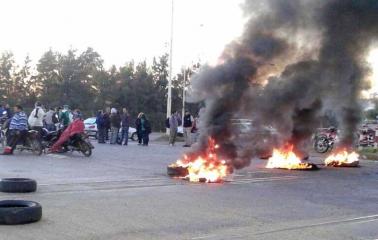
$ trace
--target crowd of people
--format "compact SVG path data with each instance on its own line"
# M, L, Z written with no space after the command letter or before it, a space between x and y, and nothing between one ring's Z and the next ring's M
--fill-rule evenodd
M169 142L170 146L174 146L176 142L176 140L178 133L178 127L182 125L183 127L183 134L185 143L182 147L191 147L192 143L197 141L198 133L198 118L194 118L189 111L186 111L183 117L182 118L178 112L179 111L174 111L170 117L166 120L166 127L170 129Z
M8 104L0 105L0 123L8 129L7 134L7 145L4 150L4 154L12 154L18 142L24 137L28 130L34 130L42 135L44 128L51 132L57 130L57 126L64 130L68 128L76 119L80 119L80 128L84 133L84 125L81 113L79 109L71 110L68 105L56 108L45 108L40 102L36 102L35 107L31 112L29 116L24 112L22 106L16 105L12 110ZM99 110L96 115L97 135L98 143L103 144L108 141L112 144L117 144L127 146L129 138L129 130L131 123L131 119L128 111L125 107L120 111L115 108L107 108L104 110ZM187 110L182 118L177 111L174 111L170 117L166 121L166 127L170 129L169 142L170 146L175 146L179 126L182 126L185 142L184 147L190 147L198 135L197 121ZM138 139L138 144L144 146L148 146L149 142L149 136L152 131L151 124L145 113L140 112L134 122ZM59 148L56 145L52 150Z
M45 109L40 102L36 102L35 107L31 112L29 116L26 114L22 106L18 105L15 106L12 111L9 104L0 105L0 116L2 127L3 129L7 129L6 136L6 145L3 154L8 155L12 154L18 143L23 141L29 130L35 130L38 134L40 139L43 133L43 128L53 131L57 130L57 125L61 125L63 132L67 130L66 136L70 136L72 133L69 127L70 125L77 126L76 129L80 129L84 133L84 125L81 113L79 109L71 111L68 105L54 109L55 108ZM59 150L60 144L53 145L52 151Z
M122 108L122 113L115 108L108 108L104 111L100 110L97 113L96 120L98 135L98 143L103 144L108 140L110 141L110 144L128 145L129 134L130 120L130 116L126 108ZM138 139L138 144L144 146L148 146L149 142L149 136L152 130L150 122L147 118L143 112L139 113L135 123Z

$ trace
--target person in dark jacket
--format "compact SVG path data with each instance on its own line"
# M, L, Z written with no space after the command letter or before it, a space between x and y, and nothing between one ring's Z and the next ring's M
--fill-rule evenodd
M135 122L137 134L138 140L138 145L141 145L142 143L142 136L141 121L141 116L144 115L141 111L138 115L138 116Z
M146 117L144 113L143 115L142 113L140 121L141 123L141 136L143 144L143 146L148 146L149 140L149 135L151 132L151 126L149 121Z
M128 145L128 140L129 136L128 135L130 123L129 114L126 108L123 108L123 112L121 118L122 122L121 120L122 130L121 135L120 144L122 144L126 146Z
M118 135L121 125L121 118L119 114L115 108L112 108L111 111L110 119L111 127L111 131L110 144L115 144L117 143Z
M104 119L103 112L104 111L100 110L97 112L96 121L97 128L98 134L98 143L102 144L105 143L105 133L106 129L104 123Z
M110 109L108 108L107 107L103 115L104 121L105 133L105 137L106 141L109 140L109 132L111 127L110 118Z

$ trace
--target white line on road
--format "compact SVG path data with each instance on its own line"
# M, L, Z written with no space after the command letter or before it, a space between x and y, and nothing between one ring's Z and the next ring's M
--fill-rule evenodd
M206 235L202 236L190 238L193 240L200 239L206 239L216 237L216 235Z
M376 215L371 215L353 218L339 220L324 222L306 225L290 227L271 231L263 232L256 234L257 235L261 235L273 233L282 232L286 231L299 230L305 228L317 227L331 225L346 223L353 224L358 224L366 222L374 221L378 221L378 214L374 214Z

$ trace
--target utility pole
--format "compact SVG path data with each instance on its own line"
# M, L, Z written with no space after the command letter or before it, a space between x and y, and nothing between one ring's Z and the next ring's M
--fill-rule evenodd
M167 107L167 115L166 113L167 118L169 118L171 114L172 108L171 110L172 102L172 64L173 46L173 40L174 22L174 0L172 0L171 3L171 28L170 45L169 64L169 75L168 88ZM166 133L169 134L169 130L167 127Z
M183 98L182 107L182 123L184 123L185 109L186 93L186 66L184 69L183 75L184 73L183 78L183 95L182 100Z

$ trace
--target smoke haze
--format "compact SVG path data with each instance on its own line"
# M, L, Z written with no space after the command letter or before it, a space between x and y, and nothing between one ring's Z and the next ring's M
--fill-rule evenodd
M263 143L256 131L262 131L269 125L278 131L278 146L287 142L294 144L296 152L304 155L310 146L311 135L320 125L320 121L327 111L333 111L337 117L338 127L341 131L341 146L352 147L354 135L361 118L361 111L358 101L361 91L366 88L365 77L370 70L365 60L370 46L378 39L378 1L370 0L331 0L327 1L317 0L293 0L289 1L271 0L254 1L247 0L243 6L245 16L249 18L242 36L227 46L222 54L219 65L214 67L205 66L192 80L194 95L199 100L205 100L206 108L201 117L201 134L199 144L191 154L197 154L206 149L208 137L213 137L220 146L220 155L230 161L230 165L235 168L241 168L249 165L251 159L272 146L270 141ZM232 119L242 117L253 119L254 129L243 138L235 130Z

